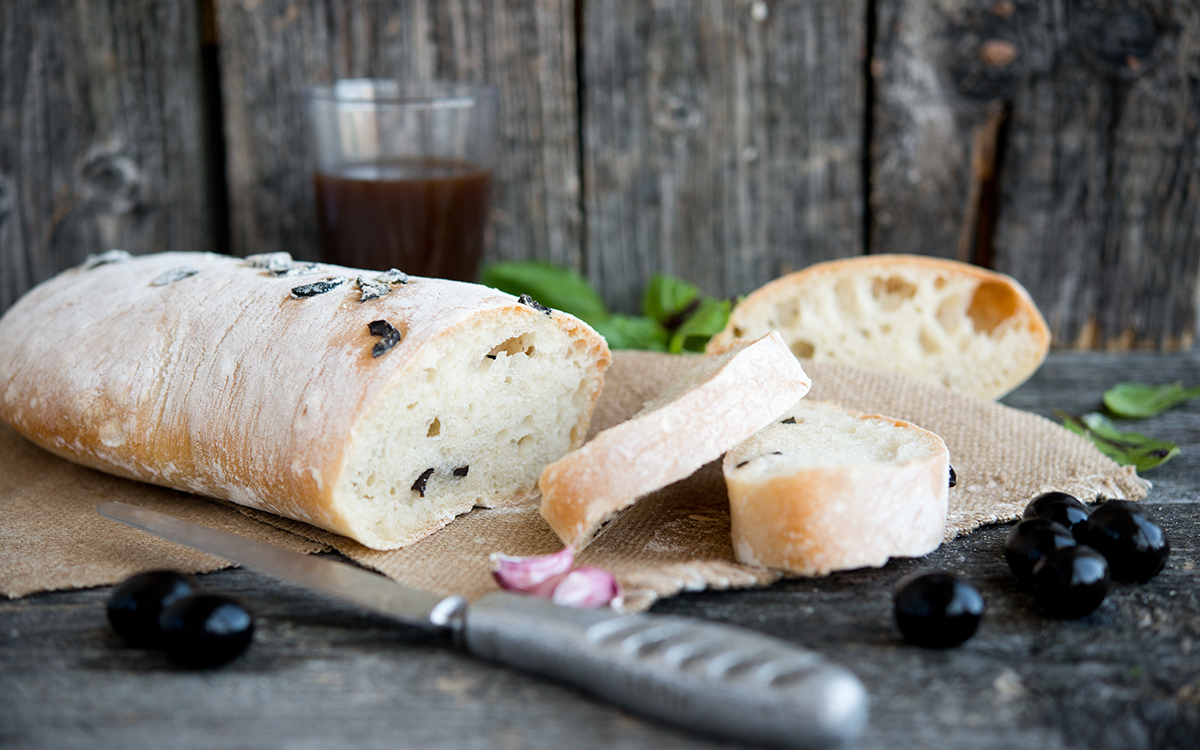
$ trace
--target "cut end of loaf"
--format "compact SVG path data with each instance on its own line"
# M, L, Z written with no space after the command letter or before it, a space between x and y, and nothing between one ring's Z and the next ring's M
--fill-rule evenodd
M829 402L801 402L779 419L727 453L723 465L731 507L731 531L736 557L744 564L780 569L796 575L817 576L840 570L882 566L891 557L924 555L938 548L943 538L947 513L949 460L947 447L937 435L905 422L885 417L858 414Z
M541 468L582 443L609 355L598 336L574 336L544 316L531 316L518 311L450 329L422 349L408 368L410 376L382 394L356 428L352 447L346 454L340 479L334 491L348 526L347 534L378 550L396 548L420 539L473 507L513 504L534 500Z
M998 398L1026 380L1040 366L1050 348L1048 327L1026 291L1013 278L963 263L920 256L884 255L859 257L818 264L776 280L753 293L734 309L726 329L713 339L711 347L717 349L738 338L754 338L770 330L778 330L797 358L836 362L904 374L983 398Z

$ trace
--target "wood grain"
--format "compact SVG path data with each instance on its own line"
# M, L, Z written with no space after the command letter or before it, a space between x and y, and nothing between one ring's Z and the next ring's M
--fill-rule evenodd
M922 252L970 261L1012 274L1027 287L1050 322L1056 347L1172 350L1190 348L1194 337L1200 247L1197 218L1197 113L1200 103L1191 72L1200 67L1200 15L1192 4L1165 0L1150 3L1125 0L1030 2L958 0L935 4L880 0L875 50L870 233L870 252Z
M539 0L533 3L409 0L401 2L334 0L217 0L231 210L232 249L237 254L284 249L301 258L316 256L315 221L303 93L308 84L348 77L384 77L415 81L436 79L495 84L501 89L501 140L488 259L535 258L580 268L580 226L573 6L569 0Z
M1197 279L1200 266L1200 141L1200 94L1195 85L1195 72L1200 66L1200 11L1191 3L1094 2L1064 5L1034 4L1025 10L1028 47L1025 80L1015 96L1002 177L1002 207L996 232L996 268L1021 276L1048 318L1058 347L1121 349L1146 348L1169 350L1190 348L1195 333Z
M1008 116L1007 103L1017 82L1019 51L1012 4L956 0L936 4L883 0L877 3L876 32L870 69L872 105L869 199L869 251L875 253L919 253L990 266L1000 134Z
M582 4L582 90L587 272L615 309L634 311L642 288L654 271L680 275L716 295L744 294L780 274L819 261L863 252L861 156L864 115L863 76L866 2L830 3L802 0L773 3L599 0Z
M30 286L84 259L87 255L118 247L136 254L166 250L208 250L212 217L206 187L197 12L193 4L162 0L128 0L109 2L13 0L0 4L0 312Z

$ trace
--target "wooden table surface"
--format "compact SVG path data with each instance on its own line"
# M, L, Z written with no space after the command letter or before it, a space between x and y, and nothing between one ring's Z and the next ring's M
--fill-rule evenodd
M955 540L926 559L895 561L881 569L788 581L765 589L683 595L657 604L655 610L734 623L812 647L856 671L872 696L871 722L856 748L1079 748L1123 750L1200 747L1200 400L1138 424L1139 431L1179 443L1183 452L1171 462L1146 474L1155 484L1146 503L1170 536L1172 552L1165 571L1146 584L1116 584L1099 611L1077 621L1044 620L1010 575L1000 549L1010 525L991 526ZM241 596L257 615L256 641L243 657L219 670L191 673L173 668L158 654L124 647L107 625L103 608L110 589L49 593L0 602L0 747L7 748L438 748L702 748L739 746L653 724L551 682L473 660L421 633L236 568L201 577L205 587ZM1200 381L1200 355L1129 355L1056 353L1030 382L1004 400L1009 405L1050 416L1056 408L1078 413L1097 408L1103 390L1117 381ZM978 584L988 608L977 636L955 650L931 651L905 645L898 636L891 617L891 591L898 578L913 570L935 567L956 571Z

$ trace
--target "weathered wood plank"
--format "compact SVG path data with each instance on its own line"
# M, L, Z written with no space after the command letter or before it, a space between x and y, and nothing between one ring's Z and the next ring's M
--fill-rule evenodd
M210 211L205 184L198 20L195 4L160 0L112 0L105 2L14 0L0 4L0 312L32 285L94 253L117 246L138 254L156 250L210 250Z
M496 84L501 92L501 142L494 199L492 237L487 249L487 259L536 258L579 268L580 226L573 6L569 0L541 0L535 3L436 2L425 0L351 2L347 0L217 0L231 211L232 250L238 255L265 250L287 250L299 257L316 257L316 232L302 91L310 84L348 77L388 77L406 80L442 79Z
M984 195L994 174L997 135L1005 114L1004 102L1015 82L1010 58L1013 33L1010 8L999 3L983 5L976 0L955 0L939 3L881 0L877 1L876 34L870 69L873 98L869 201L869 251L875 253L919 253L971 262L981 261L978 240Z
M1200 71L1200 13L1194 3L1113 1L1070 4L1036 4L1019 8L1036 54L1028 55L1024 83L1016 93L1001 181L1003 205L996 234L996 268L1021 275L1048 317L1058 345L1080 348L1157 348L1167 350L1189 348L1194 338L1200 243L1200 95L1194 83Z
M652 3L601 0L582 4L582 88L587 270L590 277L615 309L634 310L645 282L656 270L683 276L715 295L743 294L784 272L816 261L862 253L862 208L863 59L866 17L866 2L830 3L808 0L777 2L693 2L686 0Z
M870 252L922 252L976 262L1014 275L1025 284L1049 320L1057 347L1183 349L1193 344L1200 263L1198 192L1200 95L1193 84L1200 66L1200 15L1192 4L1174 1L1014 2L1010 0L953 0L937 4L880 0L875 50Z

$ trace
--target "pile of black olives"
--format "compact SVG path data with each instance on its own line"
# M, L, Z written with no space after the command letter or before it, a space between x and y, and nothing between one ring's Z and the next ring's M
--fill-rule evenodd
M172 663L189 668L211 668L227 663L245 651L253 638L254 618L239 601L228 596L201 592L192 577L173 571L151 571L132 576L114 589L107 603L108 619L120 637L129 645L140 648L162 649Z
M1105 600L1110 582L1146 582L1163 569L1170 550L1165 533L1145 509L1135 503L1120 499L1105 500L1091 509L1069 494L1051 491L1036 498L1025 508L1023 520L1013 527L1004 545L1004 557L1018 580L1032 591L1037 606L1046 616L1071 620L1092 613ZM984 599L973 585L950 573L935 571L913 573L898 582L894 595L895 621L905 640L924 647L945 648L956 646L974 635L984 613Z
M1104 500L1092 510L1070 494L1053 492L1038 496L1025 508L1023 520L1013 527L1004 545L1005 558L1018 580L1032 591L1038 607L1048 616L1065 619L1082 617L1095 610L1106 597L1110 581L1125 582L1145 582L1161 571L1169 554L1169 545L1164 532L1144 508L1133 502L1118 499Z

